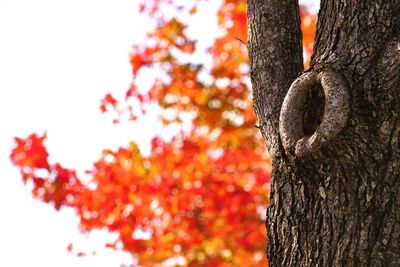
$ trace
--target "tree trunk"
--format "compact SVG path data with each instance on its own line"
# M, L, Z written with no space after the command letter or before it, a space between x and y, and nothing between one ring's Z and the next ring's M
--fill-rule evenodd
M400 266L400 53L400 0L322 0L318 20L316 39L310 67L298 78L303 70L298 2L294 0L248 0L249 46L254 103L261 129L273 161L272 185L267 220L269 266Z

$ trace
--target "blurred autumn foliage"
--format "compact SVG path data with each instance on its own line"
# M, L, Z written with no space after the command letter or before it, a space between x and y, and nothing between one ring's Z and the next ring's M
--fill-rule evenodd
M162 137L162 133L154 133L150 155L143 155L134 142L113 151L106 149L90 171L90 181L84 181L77 176L75 171L63 168L59 163L48 163L48 154L43 143L47 135L34 134L24 139L16 138L16 145L11 155L12 162L20 169L23 179L32 183L34 197L53 204L57 210L63 207L73 208L79 217L81 230L88 232L95 229L106 229L119 235L116 241L106 246L130 252L141 266L154 266L169 262L177 265L192 266L260 266L266 262L265 253L266 232L263 220L268 199L271 165L264 143L258 132L252 106L247 49L246 5L244 0L223 0L218 13L219 34L208 51L199 51L197 43L207 31L189 37L186 32L189 26L184 19L197 15L197 8L204 0L191 1L153 0L143 0L138 3L141 12L155 22L153 30L149 32L145 41L133 47L131 57L133 80L124 100L118 100L109 93L101 100L101 112L116 111L116 124L122 115L128 114L129 119L133 120L142 115L155 104L160 108L160 118L166 129L175 129L176 134L168 140ZM306 58L311 54L315 19L303 7L301 13ZM138 87L136 81L143 73L143 69L155 73L150 89L144 90ZM190 59L199 52L211 56L211 66Z

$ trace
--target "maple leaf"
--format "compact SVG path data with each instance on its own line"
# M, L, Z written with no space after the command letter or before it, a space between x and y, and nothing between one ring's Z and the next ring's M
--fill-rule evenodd
M118 103L118 102L112 95L108 93L108 94L104 95L106 96L101 100L101 103L100 108L103 113L107 111L109 106L113 107L115 109Z
M15 138L16 147L13 150L10 157L11 157L13 164L27 168L33 168L31 167L48 169L49 165L47 161L48 153L46 148L44 147L43 142L46 137L46 133L41 136L35 134L31 134L27 139Z

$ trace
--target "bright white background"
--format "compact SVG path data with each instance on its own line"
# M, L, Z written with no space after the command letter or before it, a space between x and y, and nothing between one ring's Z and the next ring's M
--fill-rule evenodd
M24 137L33 132L42 133L47 129L48 139L46 143L49 150L51 162L61 162L66 168L75 168L81 173L86 169L90 169L93 161L97 160L103 148L116 148L134 139L146 144L155 126L148 123L112 125L109 117L100 115L99 106L100 100L108 91L122 98L132 79L129 58L130 47L144 38L148 21L136 14L136 0L0 0L0 222L0 267L56 267L113 267L130 261L129 254L103 248L105 241L114 239L113 235L98 231L87 238L78 232L78 221L72 211L67 209L56 212L51 206L32 199L29 188L23 185L18 172L11 164L8 157L12 147L14 136ZM194 34L202 34L204 28L210 42L210 29L214 28L216 23L209 15L193 28ZM96 251L96 256L77 257L69 253L66 248L69 242L76 244L76 249L87 252ZM300 2L316 3L312 0Z
M0 202L0 267L21 267L25 266L42 267L118 266L123 262L129 262L130 258L128 254L114 252L103 248L105 240L112 240L112 236L106 233L96 233L87 240L78 232L78 221L71 210L63 210L57 213L51 206L32 199L29 188L24 186L16 169L11 166L8 158L13 142L13 136L25 137L32 132L42 133L47 129L50 160L61 162L65 167L76 168L81 171L91 168L91 163L97 159L104 148L115 148L135 138L146 140L146 133L151 129L151 125L141 125L140 130L132 124L114 126L110 123L111 119L101 115L99 108L100 100L106 92L112 92L121 97L130 85L132 77L129 62L129 54L132 44L143 39L147 22L137 16L135 0L0 0ZM86 252L97 251L97 256L77 257L67 252L66 248L69 242L76 242L76 249L81 249Z

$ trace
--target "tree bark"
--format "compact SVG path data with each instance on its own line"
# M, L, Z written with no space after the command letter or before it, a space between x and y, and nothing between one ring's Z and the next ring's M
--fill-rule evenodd
M262 132L273 161L272 182L269 207L267 212L268 252L269 266L400 266L400 33L400 0L321 0L314 50L310 66L305 72L320 78L321 73L332 73L340 82L332 87L333 92L342 85L348 91L350 112L342 129L329 129L324 133L322 125L329 125L329 96L308 98L307 101L293 101L281 110L283 101L292 82L296 80L291 88L305 86L298 78L302 71L302 53L298 3L294 0L248 0L249 48L254 104ZM304 126L287 139L283 132L291 123L282 123L293 102L304 107L292 107L299 111L300 122L292 124ZM296 153L304 140L309 140L316 132L322 134L305 153ZM322 90L327 85L319 78L314 78L308 91ZM322 115L310 107L319 105L323 107Z

